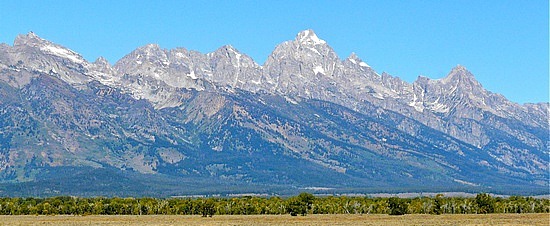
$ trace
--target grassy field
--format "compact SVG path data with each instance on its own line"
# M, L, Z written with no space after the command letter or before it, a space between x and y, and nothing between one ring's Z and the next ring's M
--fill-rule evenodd
M311 225L315 226L326 225L542 225L546 226L550 225L550 214L490 214L488 215L408 215L400 216L378 215L313 215L293 217L286 215L249 215L245 216L235 215L231 215L215 216L211 218L205 218L198 216L153 215L151 216L108 216L104 215L80 216L0 216L0 225L103 225L176 225Z

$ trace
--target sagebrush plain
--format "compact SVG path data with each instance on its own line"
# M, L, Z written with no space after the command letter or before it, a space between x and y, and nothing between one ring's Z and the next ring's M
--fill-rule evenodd
M121 225L130 226L153 225L313 225L317 226L324 225L549 225L550 221L550 214L543 213L541 214L474 214L442 215L414 214L399 216L391 216L383 214L351 214L317 215L300 216L294 217L287 215L222 215L210 217L206 217L185 215L152 215L140 216L118 215L111 216L101 215L78 216L68 215L42 216L0 216L0 225L12 225L16 226L21 225L59 225L63 226L74 225Z

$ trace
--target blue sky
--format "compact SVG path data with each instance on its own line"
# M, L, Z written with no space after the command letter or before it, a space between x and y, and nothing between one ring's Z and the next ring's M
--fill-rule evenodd
M293 39L300 30L312 29L333 48L343 60L353 51L378 72L386 72L410 82L422 75L435 79L443 77L457 64L463 65L471 71L487 90L502 94L514 102L547 102L549 98L549 11L548 0L520 0L514 1L498 0L461 0L357 1L186 1L111 1L104 0L84 1L27 1L1 0L0 5L0 42L11 44L16 36L31 31L44 38L67 47L83 55L90 62L102 55L113 63L136 48L149 43L156 43L166 49L181 47L206 53L214 50L228 43L262 64L277 44Z

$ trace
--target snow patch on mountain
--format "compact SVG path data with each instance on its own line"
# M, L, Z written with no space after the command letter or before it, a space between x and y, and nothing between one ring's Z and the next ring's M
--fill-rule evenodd
M79 55L74 52L67 49L52 45L47 45L40 48L41 50L57 56L63 58L68 59L74 62L79 64L83 64L84 60Z
M300 32L297 37L297 41L298 39L299 43L306 44L311 44L315 45L326 44L326 41L319 39L315 33L311 30L307 30Z
M189 74L187 74L187 76L194 80L198 79L198 78L195 74L194 70L191 70Z
M315 66L313 69L314 74L319 74L317 73L325 74L325 71L322 66Z

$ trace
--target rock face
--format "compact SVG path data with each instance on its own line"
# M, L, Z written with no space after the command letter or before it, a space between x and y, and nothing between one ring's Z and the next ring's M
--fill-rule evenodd
M0 44L0 179L0 191L9 194L107 194L124 195L125 190L134 194L172 195L232 190L238 192L259 191L280 192L307 187L359 192L425 190L491 191L509 193L545 193L548 186L549 142L548 103L519 105L486 90L464 66L456 66L445 78L437 80L420 77L412 85L386 73L379 74L354 54L342 61L328 44L311 30L304 30L292 40L278 45L262 67L229 44L207 55L181 48L166 50L152 44L140 47L111 66L103 57L91 63L73 51L32 34L18 36L13 45ZM26 191L14 188L18 183L33 189ZM67 185L58 181L73 181Z

